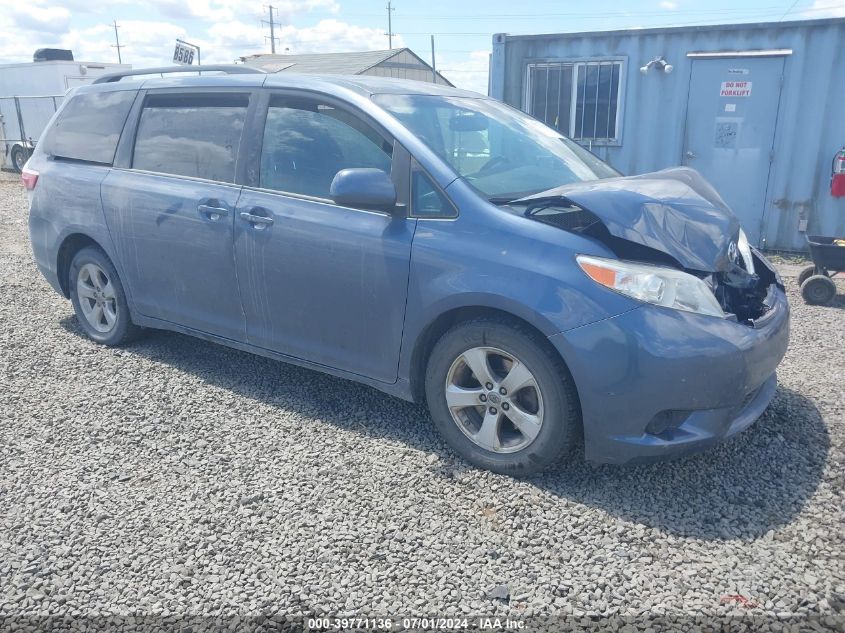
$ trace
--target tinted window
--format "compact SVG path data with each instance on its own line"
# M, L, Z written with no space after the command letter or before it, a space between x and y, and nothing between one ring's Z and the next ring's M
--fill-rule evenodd
M445 195L430 179L423 171L415 170L412 176L412 215L419 217L453 217L457 215L457 211Z
M260 182L260 187L324 198L328 198L331 183L337 172L345 168L368 167L390 172L392 145L371 128L350 113L327 105L305 100L280 100L272 102L268 111L262 148Z
M233 182L235 178L235 164L249 98L245 95L183 95L179 96L153 96L146 99L139 122L132 164L133 168L162 173L194 177L224 182Z
M42 144L47 155L106 164L112 164L116 147L127 116L136 95L135 91L118 91L81 94L73 96L62 110L57 119L44 138Z

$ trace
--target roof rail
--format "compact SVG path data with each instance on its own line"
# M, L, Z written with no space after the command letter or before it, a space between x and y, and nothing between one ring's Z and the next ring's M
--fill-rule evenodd
M178 73L183 72L222 72L228 74L267 74L264 70L253 66L229 64L220 64L222 65L190 66L176 66L138 69L112 73L107 74L97 77L93 83L96 84L117 82L126 77L133 76Z

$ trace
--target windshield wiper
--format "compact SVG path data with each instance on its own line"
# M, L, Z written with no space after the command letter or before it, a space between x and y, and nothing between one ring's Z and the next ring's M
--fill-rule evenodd
M489 197L488 200L491 203L495 205L506 205L518 198L512 196L500 197L493 196L495 197Z

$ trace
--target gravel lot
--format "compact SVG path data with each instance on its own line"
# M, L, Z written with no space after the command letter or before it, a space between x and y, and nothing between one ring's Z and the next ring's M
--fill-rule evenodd
M38 625L46 615L79 617L135 616L162 626L188 618L271 627L296 614L399 616L500 614L559 629L576 621L552 616L616 615L618 624L663 614L678 619L728 617L751 628L781 630L784 621L801 624L802 631L845 626L845 405L845 283L834 307L805 307L788 279L794 318L790 350L781 368L778 396L760 421L738 438L703 455L672 463L640 467L590 467L579 458L544 476L525 482L476 470L457 460L434 434L425 410L358 385L175 334L154 332L127 349L102 348L83 338L69 303L54 293L36 270L28 244L25 196L15 177L0 175L0 362L0 626Z

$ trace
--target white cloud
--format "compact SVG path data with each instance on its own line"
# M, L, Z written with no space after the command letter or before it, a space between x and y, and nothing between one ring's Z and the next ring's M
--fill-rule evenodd
M187 34L184 28L167 22L157 21L127 21L120 22L120 39L122 47L121 52L124 63L130 63L135 67L168 65L176 38L186 38ZM107 24L81 29L73 29L62 38L62 47L73 50L75 58L84 61L117 62L117 53L114 47L113 27Z
M16 4L5 8L15 27L20 29L51 33L64 33L69 28L71 15L69 9L62 7L46 7Z
M477 92L486 95L488 91L489 57L489 51L483 50L472 51L468 56L457 57L445 56L437 61L438 70L457 87Z
M664 0L660 3L660 7L667 10L676 10L678 7L678 3L671 0Z
M146 6L167 18L199 20L212 23L225 23L240 20L255 20L257 24L261 19L270 19L266 1L220 0L147 0ZM274 20L280 24L289 24L295 15L318 9L327 10L333 13L339 11L339 5L333 0L273 0Z
M811 18L845 17L845 0L816 0L810 7L802 13L802 17Z

